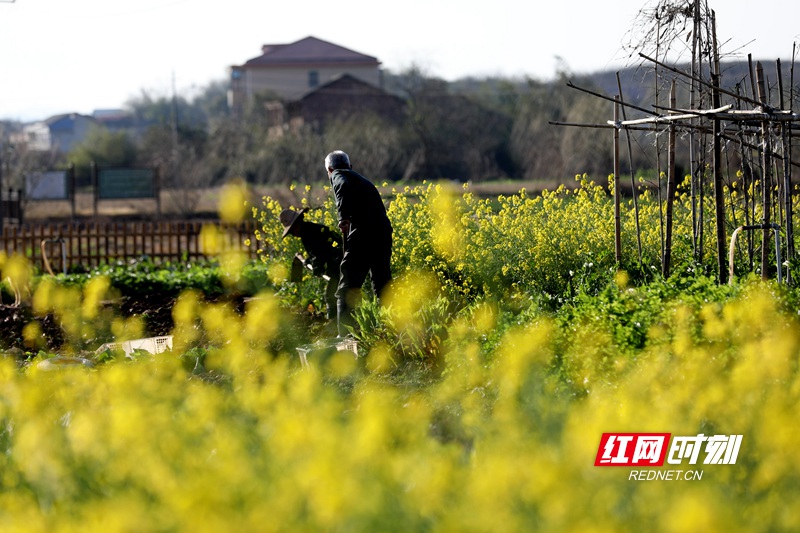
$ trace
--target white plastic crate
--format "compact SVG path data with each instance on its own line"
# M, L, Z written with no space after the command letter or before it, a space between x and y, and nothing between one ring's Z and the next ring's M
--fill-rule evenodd
M309 367L308 358L309 354L314 354L325 355L339 351L348 351L353 353L355 357L358 357L358 343L354 338L350 337L338 338L322 340L315 343L297 347L298 354L302 365L305 369Z
M143 350L153 354L158 354L167 350L171 350L173 345L173 336L160 336L133 340L116 343L105 343L95 352L99 353L106 350L123 350L126 356L131 356L135 350Z

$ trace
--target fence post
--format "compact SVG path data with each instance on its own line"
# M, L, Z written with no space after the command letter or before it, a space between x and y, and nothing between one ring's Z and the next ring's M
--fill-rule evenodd
M76 215L76 195L75 172L75 167L73 163L70 163L68 168L66 177L68 181L68 192L70 200L71 208L71 220L74 220Z
M91 178L93 193L93 215L96 217L98 213L98 198L99 194L98 185L98 172L97 165L93 160L90 165L91 174Z
M23 205L24 191L21 189L17 189L17 220L20 225L24 220L24 209Z
M154 184L157 213L158 218L160 219L162 214L161 209L161 184L160 167L153 167L154 177Z
M6 202L7 208L7 214L9 219L16 218L18 219L18 208L14 201L13 189L10 186L7 190L7 198Z

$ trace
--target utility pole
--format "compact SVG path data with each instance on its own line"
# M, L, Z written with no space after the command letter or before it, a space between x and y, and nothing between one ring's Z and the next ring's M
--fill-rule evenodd
M175 77L175 73L173 70L172 75L172 91L171 114L171 154L169 168L172 186L179 182L177 177L178 167L178 118L177 97ZM161 204L160 197L162 184L161 175L157 168L155 177L157 185L155 191L158 215L161 216Z
M171 125L172 141L173 163L174 164L177 150L178 130L178 117L177 102L176 87L175 74L173 70L172 75L172 88L171 111Z

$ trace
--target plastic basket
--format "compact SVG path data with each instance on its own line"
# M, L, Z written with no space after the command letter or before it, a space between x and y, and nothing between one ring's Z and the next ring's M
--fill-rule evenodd
M105 343L95 352L99 353L106 350L123 350L127 356L131 356L135 350L141 350L146 351L152 354L158 354L167 350L171 350L173 345L173 336L160 336L133 340L116 343Z
M338 338L322 340L315 343L297 347L297 351L302 365L305 369L309 367L308 358L309 355L323 357L339 351L348 351L353 353L355 357L358 357L358 343L353 337L347 337L343 338Z

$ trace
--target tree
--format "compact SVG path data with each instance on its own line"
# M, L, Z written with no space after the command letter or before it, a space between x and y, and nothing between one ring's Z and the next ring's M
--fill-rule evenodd
M614 171L613 156L613 137L612 130L571 127L559 128L555 126L550 127L554 129L560 129L560 159L563 166L559 175L569 178L576 175L587 173L600 183L604 183L606 177ZM563 119L570 123L578 123L583 122L595 124L604 124L609 118L613 117L613 102L598 102L597 98L583 93L570 94L569 107L564 110Z
M404 177L411 178L480 180L505 174L507 169L505 151L512 122L509 117L482 104L478 99L462 94L451 93L448 82L439 79L426 77L418 67L412 67L401 76L397 83L404 93L407 100L408 115L409 151L411 155Z
M199 129L205 130L207 123L207 117L202 108L187 101L184 97L177 95L155 97L143 90L140 97L129 99L124 106L134 115L136 121L140 128L145 128L155 125L168 126L177 128L181 127L187 130Z
M320 161L326 153L337 147L345 147L357 171L377 181L395 181L402 177L403 167L406 156L401 138L402 132L400 127L372 113L361 113L336 122L327 128L323 137L323 153L317 155L317 169L322 170Z
M560 179L564 174L564 166L561 144L564 133L562 129L550 125L549 121L563 120L564 109L568 107L565 91L558 91L553 84L542 84L529 79L525 88L521 91L517 111L509 141L511 154L521 171L522 177L527 180Z
M325 155L325 149L322 136L309 127L303 127L296 131L269 139L265 136L263 141L257 144L257 149L250 153L246 161L248 175L255 183L289 183L293 182L308 183L318 182L324 176L323 163Z
M75 173L76 185L89 185L91 178L91 166L93 162L100 166L112 166L121 167L135 165L138 153L135 144L125 132L112 132L102 127L93 127L89 132L85 140L74 148L67 156L67 161L75 166Z
M214 124L223 121L230 116L228 105L227 95L229 83L227 79L213 81L198 94L192 101L192 106L196 107L204 114L206 124Z
M31 150L27 143L11 142L11 132L18 133L21 129L21 125L4 122L0 124L0 186L1 190L12 189L25 189L26 181L39 171L52 169L63 162L57 151L53 149L45 152ZM23 195L22 205L23 211L30 200L27 195ZM32 184L36 186L35 180Z
M215 168L206 155L206 147L208 143L208 136L204 131L195 129L173 131L173 129L166 126L152 126L145 133L141 142L141 164L159 169L162 186L180 213L188 215L195 211L205 189L212 185Z

